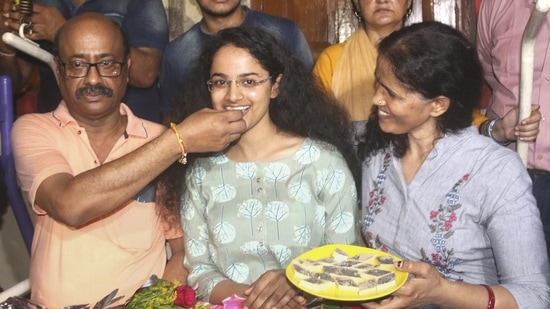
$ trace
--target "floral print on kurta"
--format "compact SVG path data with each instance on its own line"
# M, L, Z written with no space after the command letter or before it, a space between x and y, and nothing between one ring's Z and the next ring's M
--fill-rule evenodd
M473 126L454 134L447 134L438 140L411 181L405 181L401 160L395 157L391 146L374 154L362 163L362 232L369 246L389 252L406 260L430 262L443 276L453 281L462 281L474 284L502 285L511 292L521 308L541 308L550 291L548 283L550 273L539 213L532 195L530 178L517 154L480 135Z
M334 147L311 139L306 139L293 155L280 160L265 162L234 162L222 153L211 157L199 159L188 172L186 193L182 201L182 218L186 239L186 254L185 265L190 271L189 282L193 285L199 283L200 294L208 296L218 282L229 279L239 283L251 284L267 270L285 268L292 259L304 252L324 244L335 243L351 244L356 242L356 227L357 193L353 178L344 159Z

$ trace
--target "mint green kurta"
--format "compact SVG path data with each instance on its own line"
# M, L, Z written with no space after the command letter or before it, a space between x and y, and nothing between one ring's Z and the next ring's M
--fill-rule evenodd
M185 265L190 272L189 285L199 284L199 294L206 296L207 301L214 286L221 281L229 279L239 283L251 284L267 270L285 268L291 260L306 251L324 244L333 243L351 244L356 242L356 228L357 193L353 178L344 159L335 147L307 138L294 154L281 160L264 162L234 162L222 153L198 160L192 167L186 179L187 190L182 203L182 219L186 240L186 252Z

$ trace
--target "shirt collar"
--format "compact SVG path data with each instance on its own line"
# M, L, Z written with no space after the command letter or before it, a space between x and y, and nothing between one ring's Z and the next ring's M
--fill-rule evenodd
M146 138L148 134L144 124L144 121L133 114L133 113L127 105L123 103L120 103L119 111L121 115L127 116L127 122L126 133L129 135ZM63 99L55 110L51 112L53 117L59 122L59 126L62 127L69 125L73 125L80 126L74 118L69 112L66 102Z

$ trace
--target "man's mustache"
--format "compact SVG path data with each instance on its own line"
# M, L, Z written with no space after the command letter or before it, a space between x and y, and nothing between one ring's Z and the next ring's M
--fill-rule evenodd
M113 95L113 91L111 88L101 85L87 85L84 87L80 88L76 90L75 94L77 99L79 99L84 95L105 95L108 97L112 97Z

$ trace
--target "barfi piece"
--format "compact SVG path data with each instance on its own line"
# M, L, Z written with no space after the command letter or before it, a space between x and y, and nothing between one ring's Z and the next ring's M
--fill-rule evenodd
M296 265L300 266L306 270L310 272L322 272L323 270L323 266L327 265L324 263L320 263L319 261L308 259L300 259L293 261L292 265Z
M336 287L336 283L333 281L326 280L314 278L315 277L311 277L309 278L303 279L299 281L299 285L303 287L312 291L316 291L317 292Z
M374 268L374 269L364 271L363 274L366 275L366 278L369 279L371 278L376 279L377 287L378 290L397 285L396 284L396 276L395 272L378 268Z
M361 270L363 271L372 269L378 267L378 266L365 262L361 262L356 264L352 266L351 267L351 268Z
M395 259L391 256L378 256L377 259L381 268L391 270L395 270L395 266L394 265Z
M303 279L308 278L314 276L314 273L310 271L296 263L292 263L292 266L294 270L294 277L298 279Z
M339 263L335 264L335 266L344 267L353 267L359 264L362 264L363 262L357 260L349 259L344 261L343 261Z
M338 289L344 291L356 293L359 295L368 293L369 292L376 292L376 279L372 278L366 279L362 279L353 277L339 276L333 276L334 280Z
M340 263L349 259L349 256L342 250L338 248L334 250L332 254L332 257L336 263Z
M371 279L367 279L359 283L359 292L358 292L360 295L376 291L377 287L376 279L372 278Z
M359 270L351 268L334 266L324 266L323 268L323 272L328 274L332 276L333 275L361 278L361 274Z
M366 253L361 253L357 254L350 258L353 260L357 260L357 261L370 263L374 265L378 265L378 260L377 260L375 255L370 254Z

